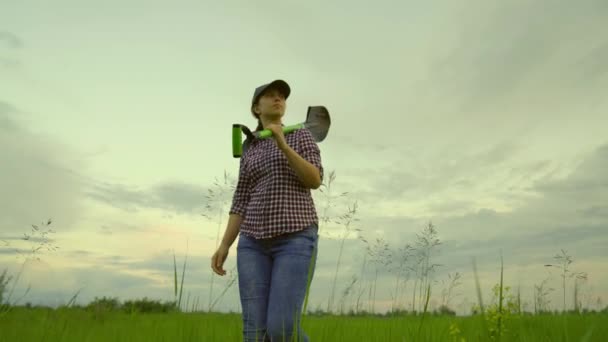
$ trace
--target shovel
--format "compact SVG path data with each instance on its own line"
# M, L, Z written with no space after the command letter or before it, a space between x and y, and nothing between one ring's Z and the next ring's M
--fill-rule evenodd
M323 106L309 106L308 108L306 121L301 123L282 127L285 135L305 128L309 130L316 142L320 142L324 140L328 133L331 122L328 110ZM232 150L234 158L240 158L243 154L251 141L255 139L263 139L272 137L272 131L266 129L259 131L251 132L249 128L241 124L233 124L232 129ZM243 142L242 137L243 132L248 138Z

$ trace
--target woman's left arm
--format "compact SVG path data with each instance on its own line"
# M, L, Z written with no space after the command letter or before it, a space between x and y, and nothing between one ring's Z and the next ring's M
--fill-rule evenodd
M289 146L283 133L282 128L278 123L268 124L266 128L272 131L278 148L282 151L294 171L303 184L308 188L315 189L319 188L322 184L324 172L321 160L320 150L309 129L302 129L293 134L299 134L299 153Z
M319 188L322 182L321 172L319 168L301 156L293 149L287 144L285 144L279 147L286 157L290 165L304 185L311 189L315 189Z

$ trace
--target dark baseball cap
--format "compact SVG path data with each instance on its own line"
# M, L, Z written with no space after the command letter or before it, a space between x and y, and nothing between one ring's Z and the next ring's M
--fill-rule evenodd
M254 105L266 90L271 89L276 89L280 91L280 92L284 94L285 98L288 98L291 92L290 86L283 80L278 79L266 84L257 87L254 92L252 99L251 106L251 111L254 116L253 107Z

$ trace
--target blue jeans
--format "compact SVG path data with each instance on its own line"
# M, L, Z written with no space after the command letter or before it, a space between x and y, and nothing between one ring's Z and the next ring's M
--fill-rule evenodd
M240 234L237 246L237 262L239 289L243 320L243 342L273 341L290 341L294 332L298 333L296 341L308 342L309 338L303 331L300 324L303 304L305 297L310 274L310 281L312 279L316 262L318 239L318 227L314 224L305 230L281 235L273 238L257 240L244 234Z

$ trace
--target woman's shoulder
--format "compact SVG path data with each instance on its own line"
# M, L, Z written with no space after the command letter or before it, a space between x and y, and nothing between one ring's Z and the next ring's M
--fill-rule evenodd
M304 127L296 131L295 134L298 139L298 140L303 141L301 140L308 141L314 141L314 138L311 132L308 128Z

